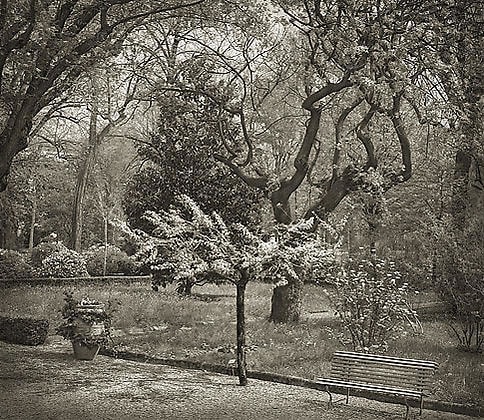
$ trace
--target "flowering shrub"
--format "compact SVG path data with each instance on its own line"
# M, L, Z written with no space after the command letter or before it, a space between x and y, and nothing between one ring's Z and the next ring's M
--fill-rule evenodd
M52 253L42 261L41 266L39 269L39 275L42 277L58 277L62 278L75 277L89 277L86 261L84 259L80 254L72 250L66 249Z
M138 264L123 251L114 245L108 245L106 255L106 274L122 273L128 275L137 273L139 264ZM104 270L105 246L100 244L91 246L89 249L82 254L87 264L87 270L91 276L102 276Z
M343 267L335 280L334 288L325 290L341 321L343 329L340 339L345 342L350 342L354 349L366 351L386 349L387 341L398 337L404 328L405 324L413 325L418 322L415 312L411 310L407 302L408 285L402 282L400 273L396 271L393 263L382 260L363 260L357 263L350 261L347 267Z
M43 242L33 248L31 258L32 265L35 267L41 267L43 260L49 256L56 252L65 251L69 249L61 242Z
M31 277L35 274L30 264L26 260L24 255L17 251L0 249L0 278L22 278Z

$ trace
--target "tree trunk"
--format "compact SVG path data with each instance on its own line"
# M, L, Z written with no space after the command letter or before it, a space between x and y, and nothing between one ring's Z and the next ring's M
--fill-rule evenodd
M107 266L107 262L108 242L108 217L107 213L104 217L104 250L103 269L103 276L106 276Z
M351 167L347 167L339 177L331 183L328 189L305 214L305 218L310 219L308 218L315 217L324 220L330 212L336 209L339 204L349 193L353 185L353 175Z
M97 107L93 105L90 122L89 135L89 141L85 157L81 163L78 174L72 215L70 246L72 249L78 252L81 250L81 245L83 225L83 215L84 203L86 195L88 179L94 165L96 159L99 143L99 139L97 133Z
M300 318L302 303L302 297L303 281L299 278L295 279L289 279L288 283L284 285L279 285L275 287L273 291L271 312L269 320L276 323L299 322Z
M192 288L194 284L194 282L189 279L184 279L179 282L176 289L177 293L183 296L191 296L192 292Z
M239 385L243 386L247 385L247 376L246 353L246 344L245 321L245 294L247 279L244 274L236 285L237 292L236 297L236 314L237 320L236 324L237 336L237 361L239 381Z
M31 220L29 236L29 254L31 257L34 245L34 240L35 228L37 213L37 198L35 182L33 188L32 205Z
M11 204L10 200L8 200L8 192L4 195L0 195L0 249L15 249L17 246L17 233L18 227L16 222L17 218L15 209Z
M455 164L453 188L452 203L452 211L455 227L458 229L463 229L465 225L466 215L466 211L469 200L469 196L468 192L469 188L469 173L472 161L470 153L460 150L456 153L455 160Z
M5 127L0 134L0 192L5 191L8 181L8 177L13 159L17 154L28 146L27 136L32 126L33 112L28 112L24 111L15 115L12 114L6 121L0 120L0 123L4 123ZM3 103L0 97L0 112L4 111L1 108Z
M15 249L17 245L16 227L8 217L5 219L0 221L0 248L7 249Z

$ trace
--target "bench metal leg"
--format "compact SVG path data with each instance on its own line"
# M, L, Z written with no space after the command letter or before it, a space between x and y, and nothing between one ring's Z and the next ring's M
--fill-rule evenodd
M349 402L349 394L350 390L351 389L347 388L346 399L346 404L350 403Z
M410 411L410 407L407 400L407 397L404 397L404 399L406 407L406 413L405 420L408 420Z
M423 396L421 396L420 401L420 410L419 415L422 416L423 406Z
M328 407L331 408L333 404L332 395L330 391L329 390L329 386L327 386L326 385L325 390L328 394L329 396Z

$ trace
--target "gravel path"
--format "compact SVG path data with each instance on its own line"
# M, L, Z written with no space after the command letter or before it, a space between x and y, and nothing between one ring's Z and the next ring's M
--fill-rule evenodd
M380 403L358 398L352 398L349 405L337 404L331 410L327 406L327 394L320 391L251 379L247 387L237 386L237 378L213 373L126 361L99 356L92 362L78 361L73 358L71 344L54 341L47 345L36 347L19 346L0 342L0 419L56 419L81 420L94 419L289 419L357 420L404 419L404 406ZM412 418L455 420L473 419L453 414L425 411L422 417L417 416L418 410L412 409Z

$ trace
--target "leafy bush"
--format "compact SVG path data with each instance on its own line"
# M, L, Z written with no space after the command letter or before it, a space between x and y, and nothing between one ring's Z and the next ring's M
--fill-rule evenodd
M39 270L40 277L59 277L63 278L72 277L89 277L86 261L84 259L80 254L72 250L66 249L59 251L53 253L44 259Z
M15 344L36 345L43 344L45 341L48 333L49 323L47 320L39 320L27 318L18 318L0 317L0 340Z
M393 263L382 260L369 261L363 260L357 263L350 261L340 272L334 283L334 287L326 291L343 325L343 335L339 337L344 342L350 342L354 349L366 351L373 350L381 350L386 348L388 340L398 338L406 323L412 325L412 322L418 322L415 312L410 309L406 299L408 292L408 285L402 282L400 273L396 271Z
M114 245L108 245L106 256L106 274L122 273L128 275L133 275L139 273L138 264L124 252ZM104 245L92 245L83 255L87 263L87 270L91 276L102 276L103 274L105 251Z
M43 242L33 248L32 253L31 260L33 267L41 267L44 260L51 255L56 252L65 251L69 249L61 242Z
M439 269L439 286L438 290L443 300L449 305L450 309L448 324L452 333L457 339L460 346L467 351L481 353L484 347L484 275L482 265L484 258L484 237L482 239L483 225L469 223L468 227L459 233L448 228L443 239L438 265Z
M24 255L17 251L0 249L0 278L22 278L31 277L34 275L34 271L31 266L26 260Z

